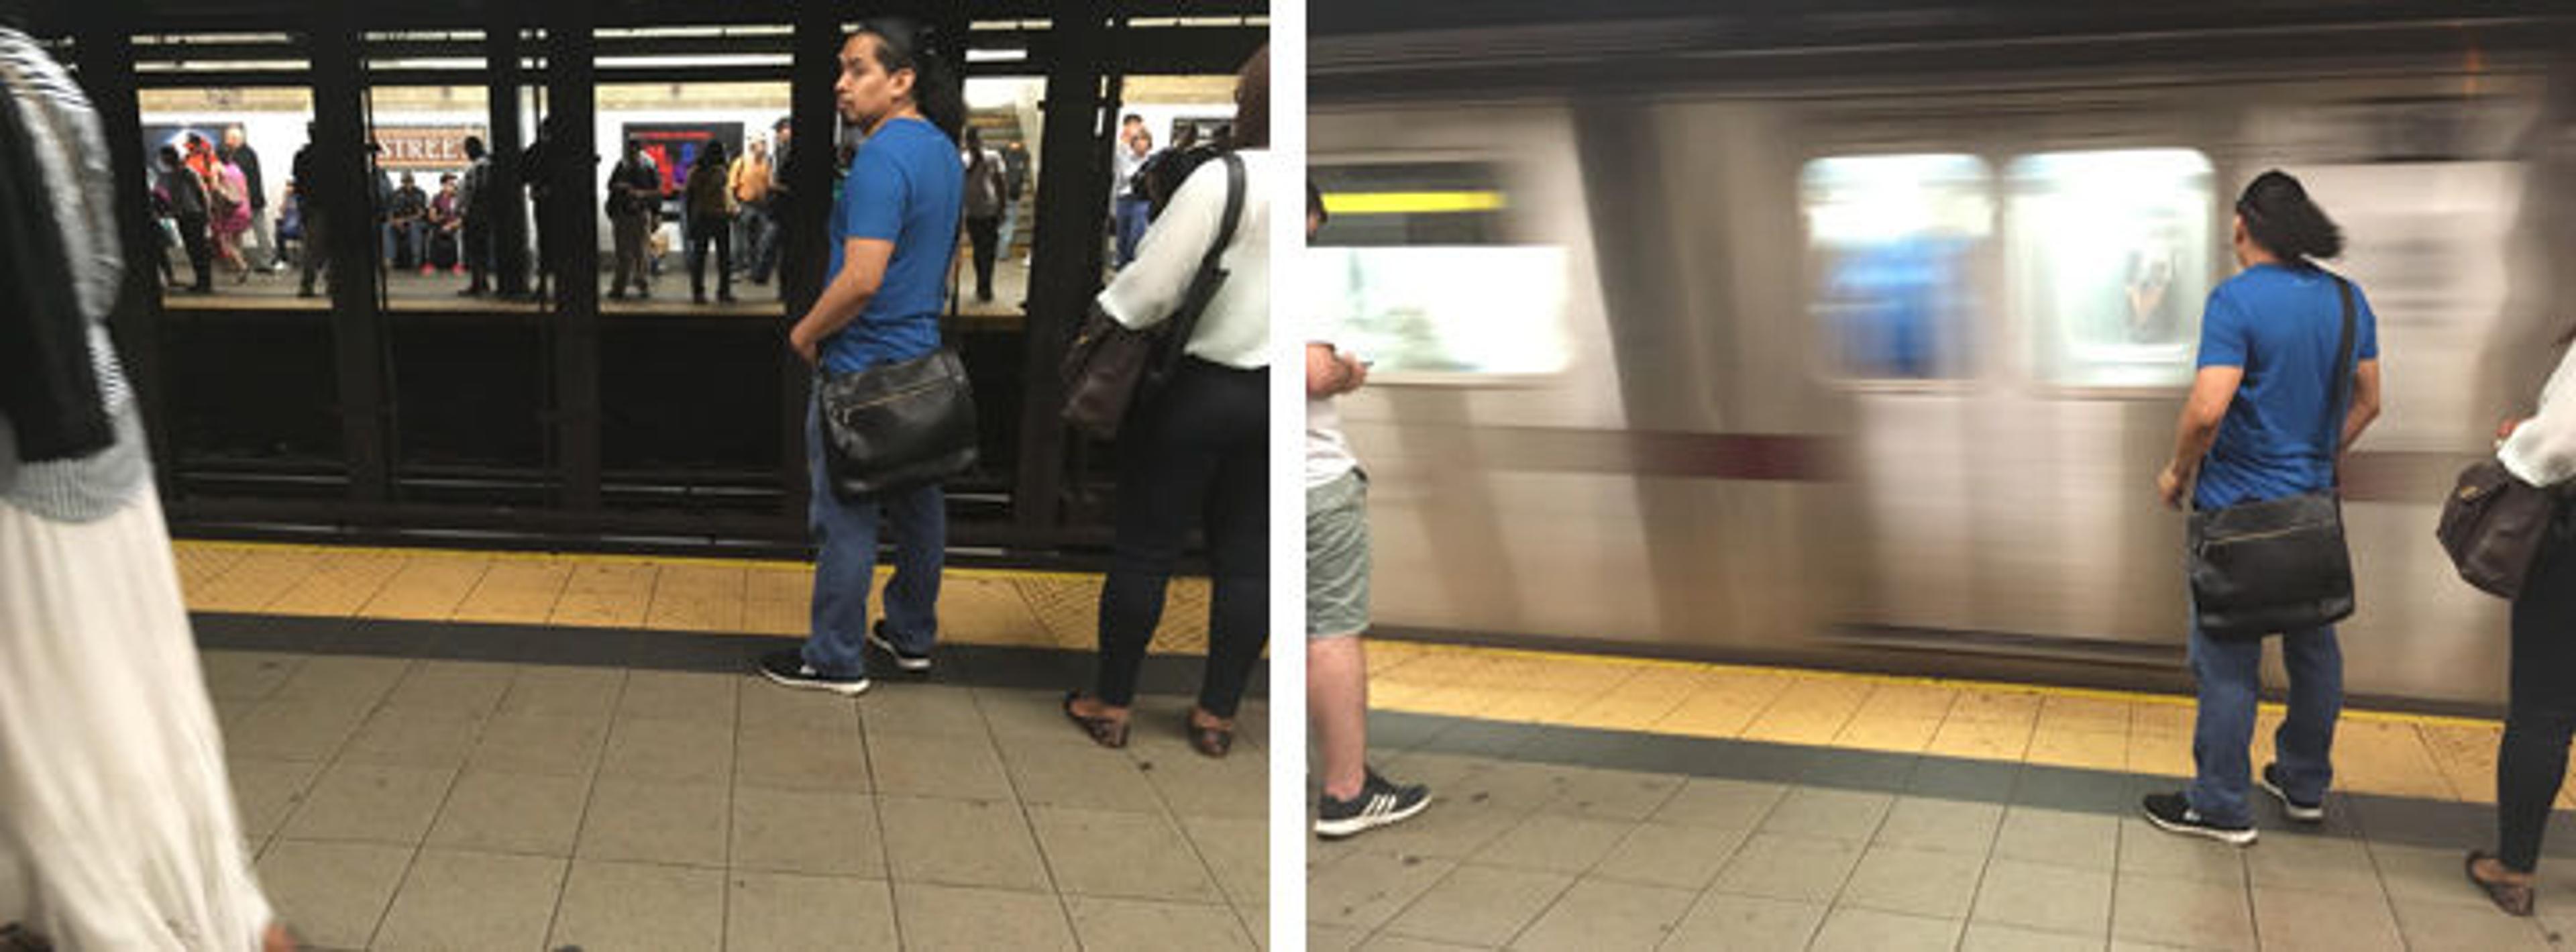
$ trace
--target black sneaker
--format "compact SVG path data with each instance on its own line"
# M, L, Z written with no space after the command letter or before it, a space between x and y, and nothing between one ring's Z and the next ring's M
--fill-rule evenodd
M1431 799L1427 787L1422 785L1398 786L1386 780L1372 769L1367 771L1363 787L1351 800L1339 800L1327 794L1319 798L1319 815L1313 827L1318 836L1327 839L1343 838L1374 828L1393 824L1414 816L1427 807Z
M2158 828L2172 833L2203 836L2236 846L2249 846L2257 840L2257 831L2249 824L2227 826L2210 821L2189 805L2187 798L2178 793L2148 795L2143 802L2144 813L2149 821Z
M759 671L772 682L788 687L829 691L846 696L856 696L866 691L871 683L863 676L831 676L820 673L805 663L800 652L792 649L771 652L760 658Z
M2318 823L2324 819L2324 805L2322 801L2304 804L2294 801L2285 791L2285 787L2274 777L2279 766L2275 763L2267 763L2258 774L2257 783L2260 788L2269 793L2281 803L2286 816L2293 820L2308 823Z
M907 672L920 673L930 671L933 659L927 654L911 654L898 647L893 640L885 631L885 621L881 618L871 628L866 637L867 642L891 656L899 669Z

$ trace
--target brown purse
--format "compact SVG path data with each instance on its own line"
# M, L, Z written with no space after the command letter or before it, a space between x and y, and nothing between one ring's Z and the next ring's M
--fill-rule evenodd
M1149 400L1175 370L1199 318L1229 274L1218 263L1223 252L1231 243L1245 198L1245 172L1240 156L1228 152L1223 158L1227 175L1227 193L1219 231L1203 255L1192 281L1172 314L1164 322L1141 331L1127 328L1094 304L1078 335L1070 342L1059 369L1067 391L1061 418L1079 432L1100 440L1114 439L1133 405Z
M2508 599L2516 598L2554 515L2557 502L2552 493L2524 482L2491 457L2464 468L2442 511L2436 535L2464 580L2483 591Z

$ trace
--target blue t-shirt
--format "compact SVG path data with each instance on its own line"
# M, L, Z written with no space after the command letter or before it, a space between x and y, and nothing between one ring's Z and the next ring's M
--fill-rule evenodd
M2341 333L2341 300L2334 277L2319 269L2263 264L2248 268L2212 290L2203 319L2197 365L2242 367L2245 375L2202 467L2195 498L2198 507L2213 508L2322 490L2331 484L2334 453L2349 403L2349 369L2330 371ZM2352 291L2355 321L2352 363L2378 357L2374 314L2357 284ZM2335 402L2332 421L2328 423L2329 401Z
M944 301L947 272L955 251L963 190L963 170L956 145L929 123L917 118L888 120L858 148L831 219L829 280L836 279L844 265L846 240L855 238L893 241L894 249L881 286L855 321L825 341L822 349L825 366L835 372L854 372L878 364L918 358L939 347L938 315Z

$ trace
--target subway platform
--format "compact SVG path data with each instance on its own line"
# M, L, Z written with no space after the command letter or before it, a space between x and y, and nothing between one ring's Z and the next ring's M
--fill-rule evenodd
M1314 841L1309 856L1309 939L1312 950L2098 950L2114 949L2546 950L2576 943L2576 900L2544 876L2536 919L2507 918L2462 877L2464 851L2492 845L2493 762L2500 725L2478 720L2346 711L2335 746L2338 775L2323 826L2296 827L2256 792L2260 843L2245 849L2155 831L2137 813L2144 793L2180 789L2190 771L2191 700L2179 697L1386 642L1371 643L1373 758L1395 780L1431 784L1436 802L1415 820L1338 842ZM2554 817L2549 862L2576 862L2576 816ZM2279 711L2267 705L2257 729L2255 764L2265 762Z
M748 660L800 637L811 568L794 563L181 543L176 548L251 845L267 891L308 947L322 949L1250 949L1266 944L1266 706L1259 677L1230 758L1199 757L1180 734L1204 649L1205 585L1176 580L1128 750L1097 748L1056 710L1064 689L1086 683L1098 577L954 569L944 583L939 668L924 679L885 672L856 700L779 688L748 674Z

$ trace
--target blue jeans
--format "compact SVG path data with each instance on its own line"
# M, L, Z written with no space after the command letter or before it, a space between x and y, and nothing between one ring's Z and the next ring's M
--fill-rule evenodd
M1115 208L1117 229L1117 266L1123 267L1132 262L1136 256L1138 246L1147 229L1149 203L1143 198L1121 197L1116 200Z
M389 222L380 225L381 241L384 265L389 268L396 266L398 242L404 247L409 249L414 259L411 266L416 267L426 262L428 254L427 241L430 234L429 226L425 222L415 221L401 224Z
M2249 750L2257 712L2262 646L2261 640L2215 640L2205 635L2195 622L2189 644L2190 665L2198 683L2197 720L2193 747L2198 775L2186 794L2191 806L2213 822L2232 824L2251 820L2246 801L2251 782ZM2329 753L2343 697L2341 657L2333 626L2284 633L2281 639L2291 687L2286 716L2274 738L2283 791L2299 803L2320 803L2333 775Z
M832 492L826 472L818 404L810 402L806 431L812 497L809 507L809 525L819 547L811 607L811 634L802 648L802 658L816 671L835 676L864 675L869 596L876 559L880 508L895 536L895 570L886 587L885 619L889 637L907 654L928 654L936 640L936 608L944 562L945 524L944 495L937 484L874 498L846 501Z

